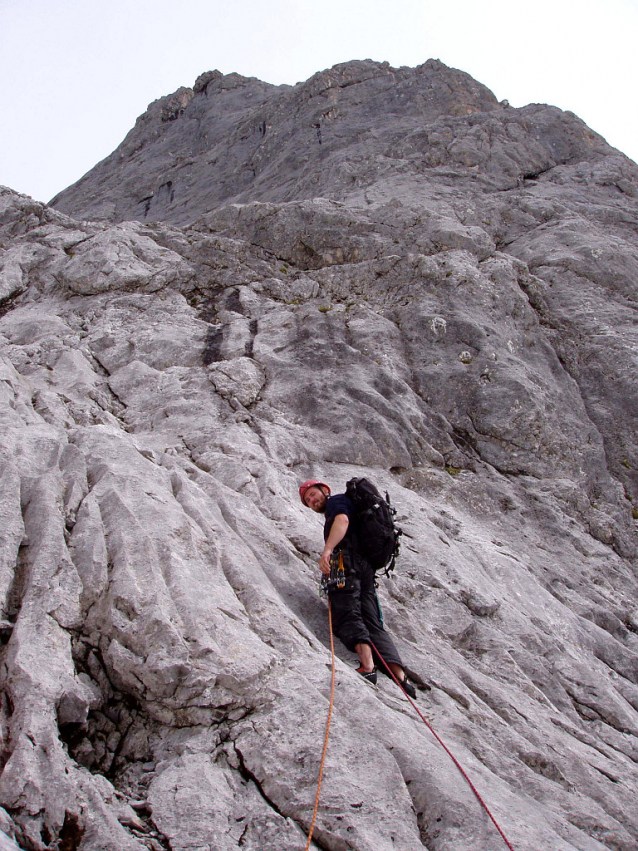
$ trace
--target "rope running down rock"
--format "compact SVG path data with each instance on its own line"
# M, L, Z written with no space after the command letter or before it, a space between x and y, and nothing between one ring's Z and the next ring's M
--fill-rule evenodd
M488 807L465 771L461 765L415 704L405 690L402 684L397 678L389 666L370 640L371 646L393 679L401 689L404 694L421 719L428 728L437 741L443 748L468 784L481 805L495 826L510 851L514 851L513 847L510 843Z
M334 642L332 624L332 615L330 601L328 597L328 609L330 640L331 656L331 691L329 709L326 726L323 749L320 766L314 808L305 851L309 850L312 839L318 808L326 754L328 745L330 725L334 702L335 678L335 661Z
M403 693L423 722L428 728L437 741L443 748L468 784L470 788L498 831L510 851L515 851L478 791L461 765L412 700L383 657L378 651L372 641L370 642L372 648L387 670L391 677L401 689ZM319 772L314 808L305 851L309 851L317 815L326 754L328 745L330 726L334 702L335 678L335 664L334 641L332 626L332 615L330 603L328 598L328 610L331 654L331 691L324 743Z

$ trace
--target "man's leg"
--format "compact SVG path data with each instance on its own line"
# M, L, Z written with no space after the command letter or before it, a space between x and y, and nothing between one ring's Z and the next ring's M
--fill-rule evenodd
M370 645L366 643L359 643L355 646L355 650L359 658L364 673L372 672L374 668L374 664L372 652Z
M357 653L360 661L358 672L371 682L376 683L376 671L371 648L369 642L370 637L362 616L360 595L361 585L358 575L353 574L348 577L348 589L330 591L330 599L332 608L333 630L348 649Z
M412 684L407 681L403 665L394 642L389 634L385 629L381 620L376 592L374 571L367 565L361 571L361 589L360 594L362 618L370 636L371 640L379 654L387 664L398 681L403 684L411 697L415 697L416 693ZM380 667L385 674L384 666L381 662Z
M329 592L332 610L333 632L350 651L356 651L365 670L371 670L373 666L372 655L369 643L370 637L362 616L360 595L361 589L360 579L357 575L348 576L347 589L334 589Z
M389 662L388 665L392 672L397 678L401 682L405 679L405 674L404 670L402 666L392 662Z

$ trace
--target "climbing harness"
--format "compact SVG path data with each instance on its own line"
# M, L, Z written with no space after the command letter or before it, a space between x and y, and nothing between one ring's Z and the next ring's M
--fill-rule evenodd
M513 847L506 837L487 805L461 765L407 693L402 683L395 675L388 664L370 640L370 645L386 669L389 675L399 687L420 718L448 755L467 783L484 810L491 820L510 851L514 851ZM309 850L317 814L325 760L328 744L330 725L334 702L335 676L335 663L334 642L332 626L332 615L330 601L328 597L328 608L332 672L330 701L322 756L320 766L314 809L305 851Z
M331 719L334 702L335 678L335 661L334 642L332 624L332 615L330 601L328 598L328 610L331 656L331 690L329 708L325 733L323 750L321 759L316 794L314 808L305 851L309 851L315 824L319 803L325 760L328 744Z

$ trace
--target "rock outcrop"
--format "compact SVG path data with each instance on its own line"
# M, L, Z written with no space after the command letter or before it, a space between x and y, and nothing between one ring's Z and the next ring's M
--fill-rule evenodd
M469 77L432 61L414 70L358 61L337 67L291 89L213 72L150 107L117 151L47 207L5 189L0 196L0 452L2 651L0 848L87 850L302 849L311 818L330 690L327 612L316 591L322 525L297 502L298 481L314 474L340 488L351 475L368 475L393 496L405 534L397 573L379 588L385 617L420 693L419 704L472 779L516 851L631 851L638 841L638 665L636 308L638 303L638 168L569 113L539 105L513 110ZM339 646L335 711L314 844L323 850L492 851L505 845L454 765L389 680L371 688L354 673L350 654Z

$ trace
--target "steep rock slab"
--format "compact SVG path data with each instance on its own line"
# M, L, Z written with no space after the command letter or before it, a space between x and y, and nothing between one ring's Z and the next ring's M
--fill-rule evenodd
M257 81L211 72L200 77L193 90L182 90L152 105L120 149L60 199L61 208L85 216L94 202L122 206L112 217L151 218L186 223L230 200L244 201L326 197L348 203L348 212L327 201L292 207L250 205L213 213L206 226L217 233L237 233L261 245L276 245L281 259L305 269L387 256L400 228L402 245L426 254L462 248L486 260L495 248L525 258L542 281L569 272L564 284L570 294L595 285L583 302L591 305L589 318L566 298L543 299L539 285L520 283L535 288L534 304L545 324L564 331L555 349L578 384L593 423L614 431L614 412L620 406L634 422L632 372L616 375L615 358L600 360L600 316L605 314L605 290L611 290L615 313L633 300L634 276L632 256L636 216L636 168L570 114L539 104L516 110L497 103L489 91L461 73L431 61L415 69L395 69L367 60L338 66L294 87L271 87ZM170 150L189 173L180 199L180 178L152 177L142 212L123 198L122 167L139 179L156 166L156 152ZM606 444L610 464L632 500L636 501L634 439L617 436L614 445ZM620 346L633 347L630 311ZM244 189L229 185L249 169L254 175ZM354 227L352 203L366 210ZM223 138L224 154L211 158L211 151ZM343 239L339 228L350 215L348 238ZM327 235L327 244L317 245L318 233ZM170 199L157 182L170 187ZM607 261L614 254L613 271Z
M194 847L208 840L263 849L300 844L309 821L329 689L326 610L315 594L321 524L297 503L298 479L317 474L337 487L353 474L367 474L391 492L406 532L400 573L380 590L385 616L414 679L433 686L419 701L475 781L516 848L631 849L636 845L638 698L636 586L630 506L607 459L616 437L591 415L586 392L561 352L542 268L506 253L504 237L530 234L547 210L580 204L629 242L632 195L606 179L633 180L631 171L596 170L608 155L593 147L591 170L601 177L575 192L584 167L533 178L497 198L453 177L434 184L407 180L405 203L397 202L391 163L362 203L329 200L236 206L207 215L192 228L78 223L5 192L3 251L26 251L23 275L1 317L3 456L10 532L3 541L6 601L2 656L3 805L10 810L9 832L41 851L72 835L86 848ZM352 672L350 655L339 647L337 708L316 838L322 847L495 848L500 841L463 780L388 681L372 690ZM93 268L99 286L74 289L73 280L92 280L75 259L89 244L100 245ZM191 102L184 92L170 104L175 116ZM125 243L113 277L108 257Z

